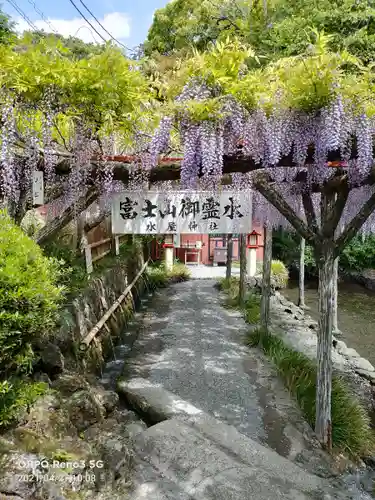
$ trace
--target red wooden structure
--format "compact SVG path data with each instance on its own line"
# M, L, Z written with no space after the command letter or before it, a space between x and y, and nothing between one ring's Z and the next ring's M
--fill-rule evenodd
M191 234L182 234L180 238L180 245L178 248L174 248L174 257L184 263L185 261L185 255L187 251L187 263L197 263L198 253L200 254L200 263L204 265L212 265L213 261L215 247L226 247L226 235ZM163 258L163 250L162 245L158 244L156 240L153 240L151 247L151 258L156 261ZM260 228L255 228L256 232L259 234L258 239L257 258L258 262L263 260L263 230ZM233 235L233 261L239 261L239 235ZM197 241L199 246L199 242L201 242L201 249L194 250L197 246Z

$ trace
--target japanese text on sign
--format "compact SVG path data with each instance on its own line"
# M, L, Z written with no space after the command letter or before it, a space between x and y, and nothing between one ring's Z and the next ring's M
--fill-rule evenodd
M112 200L112 230L114 234L179 234L194 233L198 234L213 233L227 234L232 233L245 233L251 231L251 192L232 193L228 191L215 194L204 192L171 192L165 193L145 191L140 193L129 191L115 194Z

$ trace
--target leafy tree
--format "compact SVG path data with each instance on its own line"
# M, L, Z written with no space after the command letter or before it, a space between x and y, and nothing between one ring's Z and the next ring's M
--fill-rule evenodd
M66 37L60 34L56 34L46 33L43 31L35 31L33 32L28 32L33 43L38 43L43 40L48 40L53 43L60 42L62 46L69 50L70 57L77 59L86 59L94 55L98 55L103 53L106 49L106 45L104 44L86 43L80 39L72 36Z
M15 36L14 28L14 24L10 19L8 15L4 13L1 9L1 4L0 7L0 44L8 44L12 42L14 40Z
M49 89L54 89L55 96L53 104L57 112L54 133L57 141L64 139L66 144L69 138L69 131L78 118L83 118L96 134L99 130L104 133L115 128L125 130L133 125L134 118L131 113L138 113L140 104L147 101L149 89L146 81L129 60L125 58L120 50L108 44L100 53L94 54L89 58L77 59L69 48L65 47L61 40L50 37L41 37L37 40L27 33L15 46L0 46L0 82L3 89L12 92L21 103L30 105L35 108L42 104L44 98ZM29 125L29 121L20 114L18 124L20 135ZM42 115L37 111L33 119L40 123Z
M167 55L187 47L203 50L212 42L235 35L252 46L256 53L270 59L299 54L305 50L308 44L306 33L312 27L332 35L331 46L333 50L348 50L368 63L375 60L375 7L372 0L355 1L351 0L255 0L251 2L243 0L228 0L221 2L214 0L175 0L168 3L166 7L157 11L145 45L145 53L149 56L156 52Z

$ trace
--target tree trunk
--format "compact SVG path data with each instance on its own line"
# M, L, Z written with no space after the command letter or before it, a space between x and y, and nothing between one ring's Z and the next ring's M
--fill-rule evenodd
M339 335L340 331L338 327L338 273L339 257L337 257L334 262L333 277L333 285L334 289L333 294L333 333Z
M246 277L247 273L246 252L246 234L240 234L240 271L239 294L239 304L242 306L244 303L246 291Z
M269 323L270 307L271 285L271 275L272 253L272 228L268 228L267 226L264 226L264 250L263 263L262 286L261 309L261 325L264 330L268 332Z
M319 440L324 447L331 449L332 445L331 406L332 372L332 359L331 355L332 345L333 305L334 289L334 251L333 242L328 242L320 250L317 261L319 272L319 323L317 347L317 380L316 403L316 414L315 431Z
M38 232L36 236L36 240L39 245L41 245L45 243L51 239L65 226L72 220L75 218L76 212L74 205L71 205L63 211L61 215L55 218ZM95 188L90 188L88 192L79 199L77 203L78 206L82 207L81 211L85 210L89 206L97 199L99 195L99 191Z
M298 306L302 308L305 308L305 243L306 243L304 238L301 238L300 245L300 253L299 276L299 293Z
M233 245L233 234L228 234L227 237L227 250L226 271L226 278L228 281L231 277L232 271L232 265Z

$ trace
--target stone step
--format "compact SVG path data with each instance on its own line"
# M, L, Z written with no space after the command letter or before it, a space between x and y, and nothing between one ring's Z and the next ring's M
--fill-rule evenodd
M133 495L130 500L152 499L215 500L286 500L323 498L351 499L345 492L333 486L330 482L309 473L272 450L238 432L235 427L223 423L187 402L182 400L159 385L153 384L144 379L139 378L120 382L117 388L135 408L145 414L154 422L160 421L134 437L134 447L136 458Z

